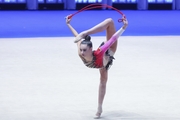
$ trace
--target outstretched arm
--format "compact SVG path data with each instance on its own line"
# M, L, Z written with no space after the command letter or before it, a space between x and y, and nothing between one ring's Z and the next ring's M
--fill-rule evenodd
M66 19L66 23L69 28L75 37L78 36L78 32L70 25L71 17L70 19L67 15ZM80 48L79 50L81 41L78 41L77 44L78 49L78 53L80 53Z
M119 37L120 37L127 27L128 26L128 22L126 18L123 16L123 26L115 33L114 34L110 39L111 40L109 40L102 46L99 48L103 51L106 51L113 45L115 41L117 41Z
M67 16L66 19L66 23L69 28L75 37L78 35L78 32L72 27L70 23L71 20L72 19Z

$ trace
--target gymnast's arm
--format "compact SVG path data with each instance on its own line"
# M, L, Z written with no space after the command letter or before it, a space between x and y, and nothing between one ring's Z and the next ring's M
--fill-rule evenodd
M69 28L75 37L79 34L78 33L70 24L71 18L69 19L67 15L66 19L66 23ZM78 53L80 56L80 45L81 41L79 41L77 43Z
M110 47L119 37L120 36L121 36L123 32L124 32L128 25L128 22L126 18L124 17L123 16L123 20L122 23L123 21L123 26L109 39L111 40L109 40L102 46L99 48L103 51L107 51Z
M75 37L78 35L78 32L72 27L70 23L71 19L70 17L69 19L67 15L66 19L66 23L69 28Z
M128 22L126 18L125 17L124 15L122 21L123 22L123 26L110 38L114 38L118 39L119 37L120 36L121 36L123 32L124 32L128 25Z

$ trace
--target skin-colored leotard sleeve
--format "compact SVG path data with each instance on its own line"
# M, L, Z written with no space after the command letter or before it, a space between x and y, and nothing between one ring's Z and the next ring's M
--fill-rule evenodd
M110 47L111 46L112 46L115 41L118 40L119 36L123 35L122 34L125 30L122 28L121 28L110 38L111 39L107 41L104 45L100 47L100 50L103 52L107 51Z

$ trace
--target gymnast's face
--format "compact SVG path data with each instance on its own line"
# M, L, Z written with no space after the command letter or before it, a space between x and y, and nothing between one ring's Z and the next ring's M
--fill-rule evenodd
M92 46L91 48L86 44L81 44L80 47L80 52L82 56L86 58L87 57L91 57L92 55Z

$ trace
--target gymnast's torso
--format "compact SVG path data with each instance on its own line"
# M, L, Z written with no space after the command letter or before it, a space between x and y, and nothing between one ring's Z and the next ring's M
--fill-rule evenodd
M93 57L92 61L86 61L86 60L83 56L79 55L85 65L90 68L97 68L99 69L105 67L107 69L109 69L113 62L114 56L113 58L114 53L109 49L106 51L101 50L101 46L104 45L104 42L103 42L98 49L93 51Z

